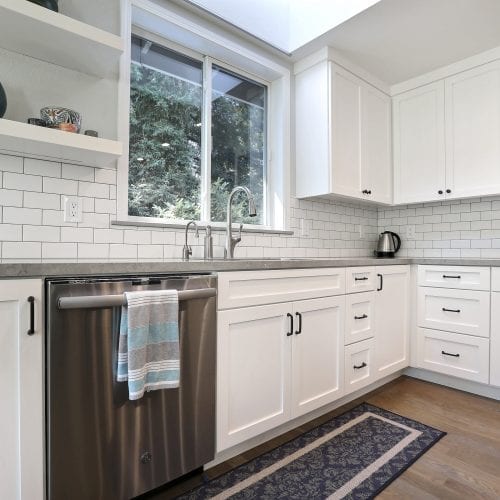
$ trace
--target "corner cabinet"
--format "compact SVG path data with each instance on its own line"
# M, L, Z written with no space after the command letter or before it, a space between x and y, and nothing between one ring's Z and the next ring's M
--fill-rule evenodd
M400 94L393 97L394 187L394 199L396 204L413 203L500 194L500 61L497 60Z
M381 91L330 60L325 60L297 72L295 78L296 130L295 134L296 152L296 197L301 198L334 195L387 204L392 204L391 110L391 99Z
M44 424L43 379L42 280L0 280L0 391L2 395L2 410L0 414L0 469L2 473L0 484L0 498L16 500L42 500L44 496L44 457L43 446ZM30 331L33 325L34 332Z

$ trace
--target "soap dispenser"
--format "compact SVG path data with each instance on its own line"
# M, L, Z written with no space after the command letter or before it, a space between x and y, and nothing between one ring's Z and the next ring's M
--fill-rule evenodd
M207 260L212 260L213 258L213 244L212 229L210 225L206 225L206 231L204 241L204 259Z

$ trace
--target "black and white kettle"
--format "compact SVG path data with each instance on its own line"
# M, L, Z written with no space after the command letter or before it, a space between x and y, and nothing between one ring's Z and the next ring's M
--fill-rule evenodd
M385 231L380 234L378 242L377 249L375 253L377 257L386 258L391 258L395 256L396 252L400 249L401 245L401 240L398 234L390 231Z

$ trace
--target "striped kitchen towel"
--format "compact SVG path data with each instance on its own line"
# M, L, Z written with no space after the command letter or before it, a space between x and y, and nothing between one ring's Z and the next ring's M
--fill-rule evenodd
M180 371L180 356L178 314L178 293L175 289L154 291L125 292L126 304L122 308L120 326L117 381L128 381L129 395L129 400L136 400L141 398L145 391L179 387Z

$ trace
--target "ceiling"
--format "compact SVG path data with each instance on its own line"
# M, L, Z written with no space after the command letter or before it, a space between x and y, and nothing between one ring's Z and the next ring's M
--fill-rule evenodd
M326 45L336 48L347 58L389 84L395 84L490 49L500 46L500 0L381 0L380 2L294 52L291 57L297 60Z
M187 0L266 42L288 53L291 60L296 61L327 45L337 49L342 55L389 85L393 85L500 45L500 0L254 0L250 1L220 0ZM334 16L333 5L339 10ZM326 26L336 26L331 29Z

